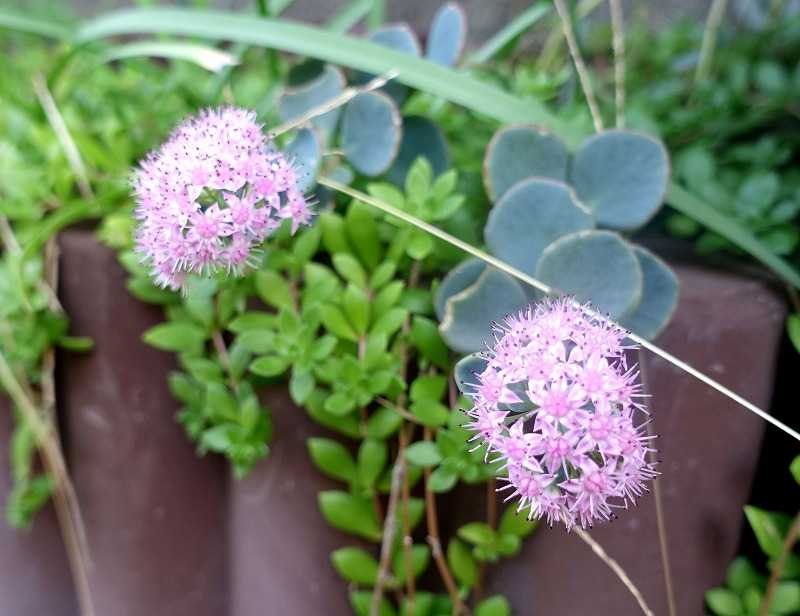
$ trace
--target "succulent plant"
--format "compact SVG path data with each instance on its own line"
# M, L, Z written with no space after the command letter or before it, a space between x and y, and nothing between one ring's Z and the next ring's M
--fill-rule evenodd
M412 115L403 118L399 107L409 94L407 86L390 81L379 90L359 93L343 107L337 108L312 119L309 127L302 130L288 147L298 165L306 170L305 189L310 187L321 168L323 150L330 144L338 144L346 162L360 174L370 177L384 176L398 186L402 186L413 162L420 156L427 158L437 176L450 166L450 152L445 138L438 126L424 117ZM289 77L289 86L280 98L278 108L281 121L290 122L340 95L349 84L343 69L315 61L306 61L293 68ZM460 6L451 2L441 7L432 20L425 56L431 61L450 66L458 61L464 49L466 37L466 17ZM422 57L423 51L414 31L404 23L382 26L368 36L372 41L400 52ZM375 76L354 70L350 75L350 83L357 86L365 84Z
M645 134L624 130L608 130L585 140L574 154L555 136L536 127L520 125L499 129L487 147L484 163L484 183L493 205L483 233L488 249L499 258L556 289L589 303L644 338L653 338L665 327L677 304L678 284L676 276L658 257L623 237L648 222L662 205L668 181L670 161L661 142ZM511 276L473 259L461 263L446 276L437 290L435 306L443 339L456 352L471 353L484 349L492 323L538 298L540 292L525 286ZM468 359L459 369L468 370L475 358Z

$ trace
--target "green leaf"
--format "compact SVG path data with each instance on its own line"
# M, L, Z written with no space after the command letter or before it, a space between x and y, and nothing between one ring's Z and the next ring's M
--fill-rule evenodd
M387 170L397 155L402 134L402 121L397 106L391 98L382 92L362 92L353 98L344 109L340 133L341 146L348 161L361 173L368 176L378 176Z
M295 367L289 382L289 391L292 399L296 404L300 405L304 404L316 386L316 382L313 375L310 371L300 371Z
M361 261L370 269L376 268L383 257L378 231L373 208L358 201L353 201L348 208L345 220L346 224L345 229L350 243ZM363 288L366 285L359 285Z
M745 506L745 513L749 523L763 552L770 557L775 558L782 552L784 535L789 524L789 520L788 516L765 511L761 509L751 506Z
M335 569L347 581L369 586L373 585L377 579L379 565L375 558L370 554L362 549L354 547L346 547L334 551L331 555L331 559Z
M487 524L480 522L472 522L460 527L457 532L458 536L464 540L477 545L494 543L495 533Z
M294 87L287 88L278 101L278 108L281 121L286 122L298 119L314 108L334 98L341 93L347 83L340 68L332 66L325 66L322 72L313 79ZM326 136L331 135L334 131L341 112L341 106L312 119L313 125L321 129Z
M472 587L477 580L478 567L470 551L465 544L457 539L453 538L449 542L447 550L447 561L453 574L461 584L468 587Z
M94 341L91 337L63 336L58 341L58 346L66 350L74 352L80 352L82 353L90 351L94 346Z
M358 341L358 335L346 318L342 311L337 306L328 305L322 307L321 315L323 325L333 334L341 338L355 342Z
M330 212L322 212L318 220L322 233L322 241L325 249L333 255L341 253L350 253L351 249L348 243L345 228L344 220L337 214Z
M550 6L545 2L539 1L519 14L488 40L479 48L469 55L468 60L469 64L479 64L487 62L516 39L549 12Z
M475 616L511 616L511 609L507 600L502 595L496 595L484 600L475 607Z
M158 324L143 334L143 340L150 345L162 350L178 352L199 353L203 347L206 335L202 328L189 323L177 322Z
M358 456L358 476L360 485L366 488L373 486L385 467L388 456L388 449L385 441L374 439L366 439L362 443L359 449Z
M790 465L790 471L796 482L800 485L800 455L795 457Z
M574 156L570 168L570 183L574 186L579 198L593 211L599 225L626 231L631 231L642 226L654 216L662 204L669 183L669 159L665 148L661 142L647 134L626 130L608 130L591 137L584 142Z
M404 308L398 308L391 309L379 318L371 327L370 332L373 335L383 334L389 337L398 331L402 326L405 320L408 315L408 311Z
M749 588L760 584L760 576L755 568L746 557L739 556L728 566L726 577L726 584L733 590L740 594Z
M294 304L291 291L288 283L282 275L270 270L260 270L255 273L255 287L259 297L266 303L280 309L293 309Z
M262 354L273 352L277 350L275 345L276 335L274 331L270 329L251 329L244 332L237 337L237 342L251 353Z
M223 423L203 432L201 439L201 445L207 449L219 453L228 453L234 445L240 430L240 426L230 423Z
M409 462L418 466L425 467L433 466L441 462L442 458L434 442L420 441L410 445L405 451L405 457Z
M796 581L782 581L776 586L771 605L770 610L778 614L796 614L800 613L800 582Z
M430 555L430 548L426 545L413 545L411 548L411 570L415 578L422 574L428 566ZM396 550L393 560L393 569L394 577L398 585L402 585L406 579L406 564L405 551L402 547Z
M344 279L358 287L363 289L367 289L367 275L362 265L352 255L345 253L334 254L332 259L334 267L336 270Z
M323 491L318 496L319 507L323 515L330 524L336 528L360 537L377 542L381 539L381 528L377 520L373 506L369 499L339 491Z
M787 319L787 332L792 343L797 351L800 352L800 314L791 314Z
M484 182L491 201L497 201L513 186L522 180L535 177L556 180L562 182L567 178L568 153L566 146L557 136L534 126L525 125L502 128L495 134L487 147L484 160Z
M415 379L411 385L410 390L410 399L415 402L425 400L438 401L442 399L447 389L447 378L440 375L430 375L428 376L420 376Z
M343 392L335 392L326 399L324 404L324 408L327 412L337 416L342 416L350 414L356 408L356 402L351 395Z
M229 53L209 46L179 41L143 41L113 46L104 51L100 56L100 62L109 62L138 57L153 57L174 60L183 60L191 62L211 72L219 72L227 67L234 66L239 63L236 57Z
M371 591L352 591L350 594L350 601L356 616L370 616L372 593ZM390 602L384 597L379 604L378 616L395 616L396 612Z
M437 325L431 320L425 317L419 316L413 318L411 329L411 341L424 358L440 368L447 370L450 364L449 352L444 342L439 333Z
M428 234L416 229L412 229L406 248L408 256L416 260L423 260L431 254L434 248L433 238Z
M438 427L446 424L449 417L449 408L440 403L429 399L423 399L411 404L409 409L414 416L418 418L420 422L429 427Z
M276 323L276 319L275 315L262 312L247 312L235 318L229 323L227 328L231 331L238 334L255 329L273 329Z
M620 318L635 309L641 300L643 285L642 270L632 248L618 234L607 231L581 231L563 237L547 247L538 263L536 275L539 280L575 297L581 302L591 302L595 309L608 314L613 318Z
M442 493L447 492L454 487L458 479L458 473L454 470L445 465L441 465L435 469L430 475L428 482L428 486L430 490L436 493Z
M369 299L366 293L351 283L346 289L342 298L342 305L347 316L348 320L357 334L362 335L366 333L370 322L370 304Z
M383 407L376 410L370 417L367 422L366 431L368 437L378 439L386 439L398 430L402 422L402 417L394 411Z
M251 363L249 369L255 374L265 377L274 377L283 374L289 366L290 362L288 358L276 356L264 356L258 358Z
M510 506L505 509L501 517L498 529L501 534L511 534L520 538L524 538L531 534L537 528L537 521L528 520L524 514L518 514L515 506Z
M638 246L634 246L633 249L643 275L643 285L642 300L632 314L621 320L622 325L637 334L648 339L653 339L665 328L672 316L677 306L679 290L679 281L673 271L659 258L650 252Z
M742 603L737 594L725 588L715 588L706 592L705 598L708 605L714 613L720 616L743 616L744 614Z

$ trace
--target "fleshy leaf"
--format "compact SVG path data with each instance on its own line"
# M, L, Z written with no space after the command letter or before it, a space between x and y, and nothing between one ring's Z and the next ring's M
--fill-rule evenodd
M294 161L298 179L298 188L304 191L309 189L314 185L322 158L322 143L318 132L311 128L304 128L299 130L293 140L287 147L285 151L290 160Z
M387 170L397 155L402 133L400 113L394 103L387 95L377 92L365 92L359 94L351 100L345 108L341 130L341 144L346 157L357 170L368 176L380 175Z
M278 107L281 120L287 122L300 117L312 109L334 98L342 92L346 84L345 79L340 69L332 66L326 66L321 74L297 87L287 89L278 102ZM342 107L337 108L311 120L312 124L321 129L327 138L334 132Z
M544 249L554 241L567 234L593 228L593 220L590 211L576 199L574 192L565 184L557 181L539 178L531 178L517 183L505 193L491 211L484 232L487 245L494 255L526 273L533 274L540 256Z
M441 321L444 319L447 301L454 295L464 290L476 282L486 268L486 264L482 261L476 258L471 258L462 262L447 274L438 287L434 301L434 307L437 317Z
M469 389L464 386L470 384L476 381L475 375L483 372L486 368L487 362L479 353L473 353L464 357L455 364L454 371L454 378L457 386L462 393L469 393Z
M372 42L390 49L417 57L421 56L421 47L417 37L413 30L406 23L398 23L385 26L377 30L369 37ZM408 88L404 85L395 81L391 81L380 89L399 104L405 100L408 94ZM353 83L357 85L365 83L375 76L367 73L359 72L354 76Z
M678 279L672 270L660 259L647 250L638 246L634 246L634 251L643 275L643 294L641 302L635 311L629 316L622 320L621 324L635 333L647 339L654 339L668 323L677 306L679 287Z
M452 66L456 64L462 53L466 43L467 25L466 15L460 5L454 2L449 2L441 7L434 16L428 36L426 57L433 62L447 66Z
M519 309L527 303L527 298L520 285L507 274L493 268L482 273L475 283L466 289L450 297L446 305L445 315L440 327L443 339L453 350L466 353L483 349L490 338L492 323L503 318L512 312Z
M450 155L447 142L440 128L434 123L422 116L408 116L403 119L403 136L396 159L387 173L385 178L399 186L403 186L408 172L416 158L423 155L430 164L435 178L450 167Z
M582 201L593 210L599 225L622 230L632 230L640 227L652 218L661 206L666 193L669 177L669 161L667 152L662 143L650 135L624 130L610 130L587 139L575 155L570 170L570 181Z
M558 240L546 248L538 263L536 277L556 289L575 296L579 301L591 302L594 308L616 319L628 314L637 307L642 297L643 279L641 268L631 247L615 232L591 230L573 233Z
M496 201L517 182L530 177L542 177L562 181L566 180L568 163L568 153L565 145L558 137L531 125L518 125L504 128L495 133L486 150L483 167L484 181L488 195L492 201Z

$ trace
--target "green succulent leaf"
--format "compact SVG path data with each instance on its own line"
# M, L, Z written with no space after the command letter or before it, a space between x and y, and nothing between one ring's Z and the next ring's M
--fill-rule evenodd
M449 168L451 159L448 145L445 136L437 124L422 116L408 116L403 118L403 134L398 153L391 167L386 174L386 179L398 186L404 186L409 171L413 164L419 157L423 157L431 166L434 175L438 176Z
M449 2L441 7L434 16L428 36L426 56L429 60L445 66L452 66L456 64L462 53L466 43L467 23L466 15L461 6L454 2Z
M340 443L331 439L318 437L308 439L307 443L310 457L319 470L331 477L342 481L351 482L355 480L357 469L356 464L347 448Z
M314 79L298 86L288 88L278 101L278 108L281 121L288 122L298 119L311 110L329 101L339 95L347 84L340 68L332 66L325 66L322 72ZM324 135L329 136L334 132L341 112L341 106L312 119L312 123L323 131Z
M322 491L317 498L321 512L328 522L336 528L357 536L373 541L380 541L382 534L381 528L379 524L371 501L365 498L339 491Z
M511 616L511 609L508 601L502 595L495 595L480 602L475 609L475 616Z
M478 566L469 549L464 543L454 537L448 544L447 551L447 561L450 568L457 580L463 585L472 588L477 580Z
M633 313L621 320L621 324L635 333L647 339L653 339L665 328L677 307L679 288L679 281L673 271L659 258L645 249L635 245L633 249L643 275L643 292L641 301Z
M425 467L433 466L441 462L442 457L434 443L426 441L420 441L412 444L405 450L405 457L409 462L418 466Z
M346 547L334 551L331 555L331 559L335 569L346 580L353 583L371 586L376 583L379 567L378 563L374 557L366 551L362 549L354 547Z
M387 171L397 155L402 135L402 124L399 112L392 99L380 92L362 92L352 99L346 106L343 114L341 132L341 146L348 161L360 172L368 176L377 176Z

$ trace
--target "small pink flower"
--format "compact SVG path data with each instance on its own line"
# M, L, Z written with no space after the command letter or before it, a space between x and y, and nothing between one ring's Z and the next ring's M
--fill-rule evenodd
M136 250L151 267L156 284L175 289L182 288L188 274L205 274L220 270L240 274L248 266L254 265L258 247L285 219L290 219L293 234L300 225L310 224L312 216L307 200L297 186L296 171L283 154L273 149L256 120L254 112L233 107L206 110L180 124L165 143L141 162L134 175L133 186L137 206L135 215L139 222L136 238Z
M625 356L627 331L575 305L570 299L549 300L508 317L502 325L496 326L495 345L485 356L488 365L469 387L473 404L468 427L476 433L472 439L487 447L487 457L492 454L507 472L509 499L518 498L518 511L527 510L529 518L544 518L550 523L563 522L568 530L577 523L585 528L598 521L611 520L614 508L627 507L646 491L646 483L658 475L648 457L653 450L643 422L637 423L635 415L645 413L635 368L627 368Z

